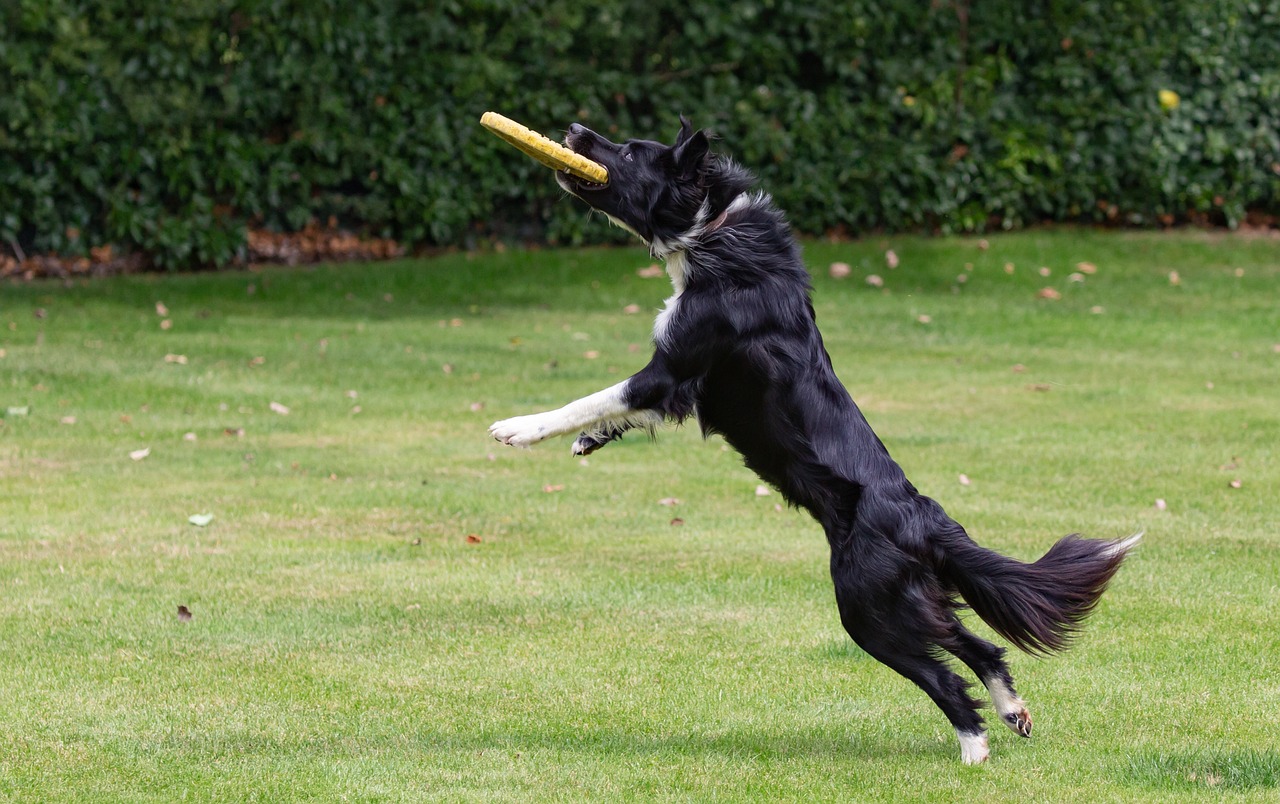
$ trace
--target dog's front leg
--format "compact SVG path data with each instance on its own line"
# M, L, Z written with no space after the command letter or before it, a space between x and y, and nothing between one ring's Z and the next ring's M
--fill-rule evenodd
M632 408L628 387L632 380L628 380L577 400L556 410L502 420L490 426L490 434L502 443L519 447L527 447L550 438L580 431L589 436L638 427L652 427L662 420L661 414L656 411Z

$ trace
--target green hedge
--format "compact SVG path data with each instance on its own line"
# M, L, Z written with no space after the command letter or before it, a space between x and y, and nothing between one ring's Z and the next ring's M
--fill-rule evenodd
M754 169L805 233L927 228L958 232L1067 219L1153 225L1200 216L1235 225L1250 210L1280 212L1280 4L1272 0L932 0L807 1L529 0L8 0L0 14L0 248L76 254L107 242L175 268L222 264L243 253L247 227L295 230L316 219L416 246L467 245L492 237L570 242L615 237L562 197L545 171L477 128L479 114L492 108L550 134L576 120L615 136L671 137L680 111L721 134L723 148ZM1177 107L1161 107L1160 90L1177 93Z

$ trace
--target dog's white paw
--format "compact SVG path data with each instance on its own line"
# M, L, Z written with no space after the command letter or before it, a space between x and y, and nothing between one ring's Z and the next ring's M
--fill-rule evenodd
M542 441L554 435L551 421L546 414L533 414L510 418L496 422L490 426L489 432L497 440L508 445L525 448Z
M980 764L986 762L989 756L988 740L984 731L976 734L966 734L957 732L961 748L961 757L963 764L968 765Z

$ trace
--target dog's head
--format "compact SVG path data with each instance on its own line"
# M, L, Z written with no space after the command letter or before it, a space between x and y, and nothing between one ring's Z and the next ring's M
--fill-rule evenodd
M689 121L682 116L680 131L671 147L654 141L634 139L617 144L576 123L569 127L565 140L568 148L604 166L608 172L607 184L598 184L582 180L563 172L556 175L563 188L650 244L674 239L694 227L700 210L707 199L715 159L710 152L708 135L702 130L695 131Z

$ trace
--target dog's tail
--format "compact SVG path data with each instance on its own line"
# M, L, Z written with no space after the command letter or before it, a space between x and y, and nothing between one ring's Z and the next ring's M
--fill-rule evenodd
M1140 540L1142 533L1117 541L1084 539L1075 534L1062 538L1040 559L1028 565L982 547L961 533L946 546L951 572L946 573L968 605L997 632L1020 649L1032 654L1048 654L1067 648L1082 620L1090 614L1128 553Z

